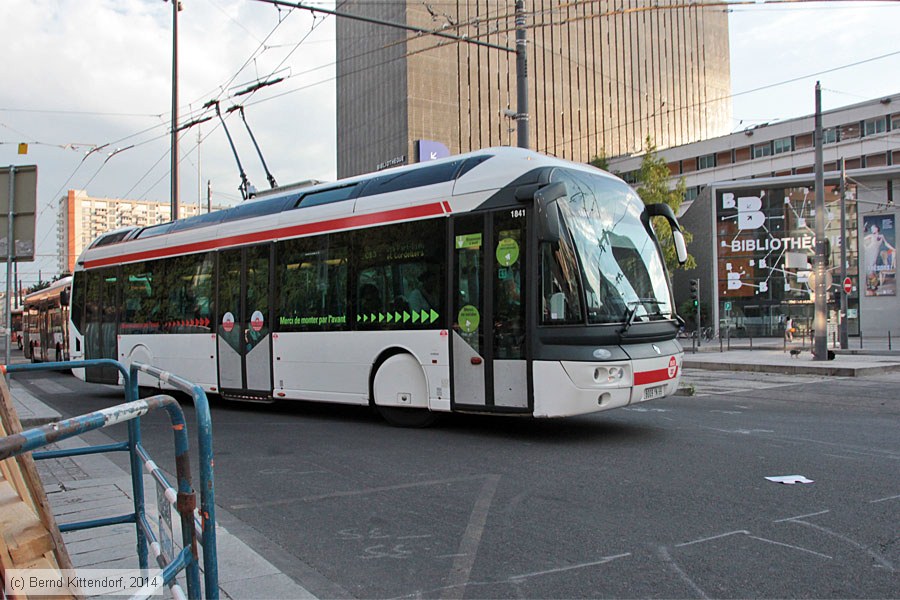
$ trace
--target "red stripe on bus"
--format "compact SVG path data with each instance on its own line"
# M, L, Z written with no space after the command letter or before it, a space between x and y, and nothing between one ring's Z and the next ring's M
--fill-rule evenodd
M449 202L445 201L442 201L441 204L443 209L445 213L449 213L448 214L452 212Z
M657 370L642 372L635 372L634 377L634 385L645 385L670 380L674 375L670 378L668 368L663 368Z
M361 214L318 222L294 225L273 230L268 230L156 249L85 261L83 266L88 269L116 264L148 260L248 244L281 238L287 238L389 223L406 220L441 215L445 213L442 203L433 203L425 205L365 214Z

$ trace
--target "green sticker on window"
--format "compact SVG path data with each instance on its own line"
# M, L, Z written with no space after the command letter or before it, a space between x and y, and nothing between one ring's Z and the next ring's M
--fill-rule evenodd
M496 257L499 264L506 267L510 266L518 260L519 254L519 246L515 239L509 238L504 238L498 242L496 252Z
M458 322L462 331L466 333L471 333L477 330L480 322L480 315L478 309L471 305L465 305L460 310L458 314Z
M477 249L482 247L482 234L478 233L474 234L457 235L455 241L455 247L458 249Z

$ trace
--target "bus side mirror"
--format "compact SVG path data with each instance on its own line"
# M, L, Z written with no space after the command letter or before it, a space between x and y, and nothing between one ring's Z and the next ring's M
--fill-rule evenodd
M554 243L560 241L561 231L559 209L557 205L558 200L567 196L566 185L560 181L546 186L537 191L534 195L535 206L537 217L537 232L539 241Z
M676 253L679 264L685 264L688 257L684 235L680 230L672 228L672 232Z
M674 213L669 205L660 202L646 205L645 209L648 217L661 216L666 218L670 225L671 229L677 257L679 264L685 264L688 257L685 240L680 225L677 220Z
M63 306L69 306L69 291L67 290L62 290L60 293L60 305Z

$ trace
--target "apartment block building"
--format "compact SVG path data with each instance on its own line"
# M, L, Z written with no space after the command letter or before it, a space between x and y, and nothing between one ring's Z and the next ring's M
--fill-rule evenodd
M61 198L57 215L57 233L58 267L60 272L72 272L78 256L98 235L123 227L146 226L171 221L171 203L138 200L103 198L92 197L84 190L68 190L67 195ZM180 219L200 214L199 206L182 203L179 207ZM217 210L222 207L213 207Z

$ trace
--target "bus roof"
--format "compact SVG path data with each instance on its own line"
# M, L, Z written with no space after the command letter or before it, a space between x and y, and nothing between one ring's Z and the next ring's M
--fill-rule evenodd
M573 163L520 148L501 147L486 149L436 160L393 168L332 182L295 189L244 202L228 209L149 227L120 230L106 234L89 246L77 261L76 270L140 261L315 234L439 216L471 210L479 206L497 190L522 179L526 174L548 167L565 166L602 173L591 166Z
M47 287L29 294L25 296L23 303L24 304L41 300L58 295L64 289L71 286L73 277L69 275L58 280L52 283Z

